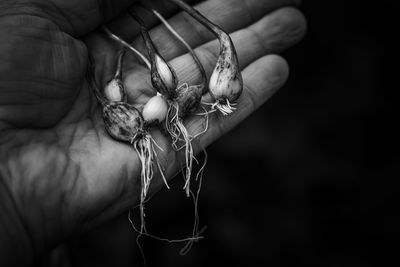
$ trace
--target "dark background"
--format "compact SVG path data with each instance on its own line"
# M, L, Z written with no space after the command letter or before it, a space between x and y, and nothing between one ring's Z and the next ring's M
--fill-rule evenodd
M399 132L398 128L399 74L398 61L394 58L398 47L393 38L399 35L399 5L392 1L305 1L301 7L308 21L308 33L303 41L283 54L291 66L291 73L288 83L265 105L228 135L209 147L209 160L200 197L200 213L201 225L207 225L205 239L195 245L186 257L178 254L184 244L170 244L146 238L141 239L148 266L227 266L380 266L400 264L398 204L399 180ZM73 248L70 252L83 262L82 266L143 266L142 259L135 243L136 235L130 227L127 218L124 216L71 243ZM147 205L148 232L164 237L181 238L191 234L193 207L181 190L182 180L176 179L173 190L160 192Z

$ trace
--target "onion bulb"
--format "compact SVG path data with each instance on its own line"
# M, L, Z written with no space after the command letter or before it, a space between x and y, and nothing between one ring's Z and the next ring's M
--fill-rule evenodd
M148 102L144 105L142 112L143 117L146 122L147 123L151 124L156 123L160 123L165 120L168 109L168 105L164 98L160 95L157 95L151 98L150 98Z

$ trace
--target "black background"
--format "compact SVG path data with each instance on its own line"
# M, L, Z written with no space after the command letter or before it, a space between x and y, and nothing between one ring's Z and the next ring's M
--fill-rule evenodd
M290 64L291 72L288 82L272 99L232 132L208 148L209 160L200 199L200 213L201 225L207 225L205 239L195 244L187 256L180 256L179 251L183 244L170 244L146 238L141 239L148 266L242 266L382 266L399 264L399 212L398 203L399 181L399 132L398 128L399 74L398 61L395 56L398 46L394 39L399 33L399 5L392 1L304 1L301 10L305 13L308 23L308 33L303 41L283 54ZM78 257L83 266L142 266L142 259L135 243L136 237L125 215L71 243L71 254ZM182 238L191 233L193 207L181 190L182 180L176 179L173 190L159 192L147 205L148 231L161 237Z

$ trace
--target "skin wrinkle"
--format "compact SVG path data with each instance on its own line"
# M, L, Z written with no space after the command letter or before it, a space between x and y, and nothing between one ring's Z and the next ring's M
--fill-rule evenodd
M1 178L7 177L7 173L9 178L14 177L14 179L17 179L16 173L12 171L12 168L8 167L8 168L4 165L0 170L3 174L5 172L4 176L0 177L0 181L3 185L4 188L9 196L9 198L14 208L16 214L19 219L19 221L21 224L25 233L22 233L24 237L28 239L29 244L32 249L33 253L37 253L34 246L34 242L33 235L28 231L29 227L26 220L23 220L24 217L19 205L18 205L17 201L13 196L12 191L13 191L9 184ZM8 151L8 155L10 152L12 151Z
M73 214L75 210L74 207L70 207L70 203L74 202L69 200L76 195L74 194L78 191L78 182L82 180L81 177L80 166L73 161L68 153L66 153L67 159L67 163L64 169L64 177L68 177L67 175L70 172L74 172L74 174L69 176L70 177L76 177L68 182L68 187L67 185L63 191L61 202L61 207L60 211L62 210L65 212L60 212L61 222L66 222L68 225L61 225L65 233L71 233L73 228L68 224L69 220L63 219L63 215L73 218L72 214ZM74 167L72 171L67 167L73 165ZM81 187L81 182L79 184Z
M26 88L23 92L16 92L12 89L8 90L5 86L1 86L1 94L4 98L4 96L18 94L18 98L23 99L30 96L33 97L28 101L32 103L26 103L27 104L37 104L31 100L42 98L46 101L54 101L54 95L50 94L52 91L50 88L44 92L43 91L39 92L31 89L24 86L25 83L31 83L35 81L24 80L26 81L14 81L10 82L6 81L4 82L9 84L11 88L15 87ZM66 85L62 82L53 82L53 80L43 80L43 84L48 86L45 87L56 86L61 89L62 89L62 85ZM66 97L71 94L66 93L63 95L61 95L59 100L64 102ZM68 90L61 90L61 92L69 92ZM7 103L0 101L1 104L4 105ZM21 100L17 99L19 101L19 104L25 104L20 102ZM43 89L43 86L39 86L37 87ZM38 80L37 85L40 84ZM60 85L55 85L58 83ZM5 88L5 92L3 88ZM9 102L9 100L6 101Z
M81 128L76 127L72 127L73 129L71 136L71 141L68 146L68 150L74 143L78 143L80 142L82 137L86 136L91 133L93 132L93 122L91 119L87 119L85 125L85 127L79 127ZM99 133L96 131L94 131L95 140L93 140L97 143L94 145L98 145L100 148L101 150L101 145Z
M3 83L9 85L11 85L20 86L22 91L23 90L30 93L28 94L39 95L42 97L42 94L39 94L32 90L28 88L24 88L24 83L31 83L33 82L40 87L41 84L52 86L57 86L57 88L61 86L62 85L66 85L64 81L61 81L58 79L47 77L37 77L31 80L30 81L31 78L25 75L25 79L16 81L17 80L7 80L3 82L0 83L0 85ZM7 90L7 89L3 84L3 89L1 90ZM43 97L51 98L53 96L46 96L44 95ZM69 95L65 94L61 96L64 97ZM50 89L47 93L54 91ZM64 89L65 90L61 90L61 92L67 91L69 91ZM9 88L10 92L13 92L13 90ZM40 81L38 80L42 81L43 78L43 82L38 82ZM58 91L57 94L59 94ZM60 88L63 89L62 87Z
M189 24L194 30L192 31L196 33L196 38L190 39L193 40L212 40L216 36L212 33L203 25L186 13L181 11L180 14L182 16L183 22L179 21L179 18L177 24L186 23L184 24ZM192 46L202 45L200 44L202 43L192 43L194 44L188 43ZM172 20L170 24L175 28L175 27ZM198 9L197 5L195 9Z
M61 218L63 214L67 214L66 211L66 207L68 202L65 200L68 198L69 194L66 193L69 191L69 184L72 182L65 178L68 177L77 177L74 179L72 179L73 183L77 180L79 176L72 176L68 175L72 170L70 169L75 169L75 165L72 165L71 162L69 155L66 152L64 155L66 161L63 167L61 172L58 172L58 176L60 177L60 181L63 186L60 187L63 188L59 194L59 199L60 209L56 209L58 213L57 217L60 222L65 221L63 222L67 222L67 220L62 220ZM60 228L62 233L66 233L68 228L64 224L60 223L59 224L59 228ZM70 194L73 195L75 194Z
M82 51L86 51L85 47L80 45L82 44L66 36L61 33L58 33L60 39L62 39L67 47L70 49L66 49L62 46L57 46L51 51L54 53L59 52L62 56L62 64L59 62L54 62L53 65L55 70L60 69L62 76L66 76L70 79L77 79L76 84L81 83L84 76L81 72L77 72L74 67L78 67L83 70L86 65L79 61L80 55L83 55ZM73 65L64 63L69 62L71 55L79 55L74 57L79 59L75 61ZM75 78L73 74L79 75ZM55 75L57 78L58 76L56 73ZM57 57L53 57L54 59ZM73 71L70 70L73 69ZM61 67L58 66L63 66Z
M5 123L0 120L0 152L0 156L2 156L2 151L1 149L5 149L15 138L16 137L9 132L12 131L10 125L4 125ZM7 128L8 126L8 130Z
M22 25L29 27L29 29L36 30L43 30L45 26L47 31L48 30L58 30L58 26L44 17L33 15L22 15L17 14L13 15L0 15L0 29L18 29ZM4 20L4 18L8 18L8 19L12 18L12 20ZM31 22L35 21L35 23Z
M103 21L105 17L105 14L104 9L105 11L104 5L105 7L104 2L104 0L96 0L97 2L97 11L99 15L101 21Z
M104 126L102 126L103 131L101 132L99 131L95 131L96 139L97 142L99 147L101 148L102 143L101 141L102 137L101 137L100 133L102 133L104 137L104 134L106 134L104 128ZM93 124L93 121L92 122Z
M57 86L58 88L62 88L63 82L55 79L55 78L48 77L47 79L41 80L41 84L40 89L43 89L41 90L34 90L28 91L28 92L41 98L44 96L47 98L52 98L53 93L49 95L48 93L43 93L43 90L45 90L45 86L44 88L43 85L51 86L52 87ZM66 38L65 38L60 34L58 38L57 35L52 35L49 37L56 36L56 38L52 38L52 40L60 40L62 41L64 46L68 47L68 41L73 41ZM47 114L46 110L48 109L44 110L44 106L42 102L38 111L38 115L41 119L42 116L39 114ZM77 94L73 96L72 95L70 103L73 103L77 96ZM71 90L62 90L57 92L59 95L59 92L63 92L63 91L69 95ZM67 52L66 50L60 48L60 52L65 54ZM69 44L69 46L73 48L73 49L77 49L79 47ZM52 64L56 66L58 65L61 66L55 62ZM46 90L46 92L51 92L51 90ZM74 88L77 88L77 86L73 85ZM54 124L58 123L58 121L55 121ZM50 106L54 106L51 102ZM24 81L25 83L31 81ZM24 89L25 86L20 87ZM53 84L55 83L59 84L57 85ZM40 120L36 122L40 123ZM63 57L65 58L67 56L66 55ZM64 98L63 101L66 103ZM67 87L71 88L70 86ZM45 115L43 118L46 117ZM42 110L42 112L39 111ZM61 119L63 118L58 118Z
M81 167L81 166L75 162L69 154L69 160L76 166L75 171L75 175L72 176L77 178L75 180L74 178L72 184L70 185L70 189L66 191L66 196L69 196L65 199L71 199L74 194L72 194L78 192L78 184L81 186L81 183L78 183L83 179L79 179L78 177L82 177L81 172L82 174ZM65 208L63 209L67 211L66 212L64 215L68 214L69 217L70 215L71 220L74 220L76 218L73 215L75 211L75 207L66 204L68 201L65 204ZM61 220L66 222L69 220ZM73 227L66 227L68 229ZM72 203L72 201L69 202Z
M306 22L304 16L296 9L289 7L286 10L285 16L282 16L279 21L280 24L283 24L287 26L287 30L286 28L284 32L288 34L284 35L288 38L283 39L284 41L288 43L292 41L293 40L299 39L303 37L306 31ZM298 27L298 25L303 25L303 27ZM287 23L287 22L291 22L292 23Z
M217 47L215 46L202 46L195 49L195 52L200 54L201 56L201 62L203 65L207 76L210 76L213 71L215 66L215 62L217 61L219 54L219 50L217 53ZM219 43L218 46L219 48Z
M11 129L6 129L5 131L4 129L2 135L0 135L3 139L4 141L4 145L0 146L0 156L4 158L5 158L4 151L10 151L16 148L18 148L24 145L26 141L24 139L20 138L20 135L15 134L15 130Z
M244 89L242 90L246 90L247 94L246 95L246 99L250 100L249 101L250 107L251 112L255 111L258 107L259 105L256 104L258 103L257 99L259 99L259 96L255 94L255 92L252 87L251 89L250 86L246 83L244 83Z
M95 117L99 115L99 110L101 110L101 106L98 102L95 96L90 92L91 90L87 84L89 84L88 83L85 78L85 82L87 86L85 88L87 89L85 89L88 93L87 97L86 98L89 102L90 112L89 110L88 118L91 118L93 125L96 125L95 121L96 121Z
M57 160L53 160L56 164L50 164L51 168L48 171L55 174L54 180L56 183L52 185L63 189L62 191L57 193L54 196L53 192L57 192L56 190L48 189L45 193L47 197L52 201L48 203L52 209L55 209L51 206L55 203L63 205L63 203L68 203L66 200L68 196L76 195L69 192L76 192L77 184L78 180L82 180L79 174L79 166L75 164L72 164L70 158L67 153L57 153L58 158L63 157L63 164L57 164L61 161ZM54 229L45 227L45 224L47 220L55 217L60 219L63 214L69 216L69 213L67 213L61 209L54 210L58 213L58 217L53 215L51 218L46 218L44 210L39 207L39 209L42 213L42 221L41 219L44 236L53 235ZM72 186L65 186L64 181L70 185L71 181L67 179L63 179L63 177L67 177L67 173L76 169L77 174L75 179L72 179ZM66 233L70 227L59 225L61 229L61 233ZM32 178L35 183L39 183L41 179L38 177ZM64 166L61 171L57 171L58 166ZM67 210L68 205L64 205L65 210ZM59 183L64 184L60 186ZM69 208L69 210L75 210L70 208ZM80 189L82 186L80 183ZM39 188L37 186L33 188ZM62 152L58 149L57 151ZM56 171L51 171L54 169Z
M48 168L46 169L48 173L54 173L54 178L45 186L50 187L38 195L38 191L42 190L33 191L30 195L32 196L25 200L31 205L35 203L35 199L39 198L40 199L42 195L46 195L46 198L50 201L48 201L42 205L38 206L38 209L41 214L38 219L31 223L32 227L38 226L42 229L41 233L37 231L32 231L36 235L44 237L39 246L39 247L43 248L48 246L50 238L47 238L52 235L50 233L53 229L50 227L46 227L47 223L54 217L45 216L49 214L44 211L47 210L47 211L56 203L60 203L61 192L57 193L56 194L57 190L53 190L54 186L56 188L61 187L58 183L62 181L60 178L59 174L56 170L58 165L59 160L54 160L54 164L48 164ZM30 179L34 184L33 188L37 188L41 189L43 182L39 176L35 176ZM49 147L46 152L51 152ZM25 177L30 177L26 175ZM55 181L57 184L54 184Z
M241 3L242 8L247 11L247 13L250 18L249 22L254 21L256 21L260 18L256 18L254 14L251 12L251 8L249 6L247 1L239 1L239 3Z
M20 101L16 100L9 101L5 103L1 103L0 101L1 106L0 108L0 112L2 108L5 107L9 108L10 107L14 107L20 109L25 107L34 108L39 104L30 102L26 103L21 103ZM11 114L6 114L9 115ZM0 113L1 115L1 111Z
M93 156L95 156L97 152L98 151L94 152L88 148L80 146L75 146L75 144L79 144L81 142L81 138L78 136L73 136L73 138L72 142L68 148L68 154L71 155L71 158L74 162L79 163L80 160L78 158L77 161L76 161L72 159L73 155L78 154L83 152L86 154ZM98 150L101 151L103 143L101 140L103 139L106 133L104 132L103 132L101 137L100 132L101 131L93 131L95 138L96 136L96 141L98 146ZM90 129L89 132L91 132Z
M104 139L104 138L106 134L106 133L103 132L104 136L102 136L103 141ZM79 163L79 158L78 161ZM104 129L103 127L102 129ZM127 164L126 162L125 164ZM93 216L95 216L94 214ZM96 132L96 134L97 134L97 133ZM101 151L101 148L100 149Z
M114 211L115 214L115 204L118 200L123 198L123 195L127 186L124 185L129 183L125 182L132 179L126 178L124 183L121 184L120 189L118 194L116 195L106 204L94 211L92 211L93 215L86 211L86 215L81 218L83 224L82 228L84 232L85 231L90 228L94 225L98 225L99 223L103 222L102 217L106 214L108 215L109 213ZM129 191L132 192L140 192L140 179L136 179L136 182L133 187L134 189ZM131 200L132 203L138 201L136 200ZM125 177L129 177L132 175L127 175L129 176L125 176ZM123 165L127 166L127 164ZM131 171L128 173L132 173Z
M43 35L40 35L40 32L37 37L32 35L31 36L32 32L24 34L20 31L21 32L15 32L12 30L9 31L15 36L16 36L28 39L27 38L34 40L38 40L41 41L46 42L60 46L70 47L70 44L65 44L65 38L64 40L60 40L55 38L51 38L55 32L48 32L48 30L46 29L42 29ZM21 29L21 27L15 27L15 29ZM7 39L5 39L3 42L7 41ZM31 29L27 29L25 30L29 30Z
M3 138L1 136L6 129L12 128L12 125L4 121L0 120L0 144L4 143L3 142Z
M52 9L51 6L46 5L45 6L41 0L31 1L21 1L15 0L17 1L2 1L6 3L4 3L3 8L0 8L2 11L2 15L25 15L29 16L31 15L40 17L61 28L61 25L64 24L68 25L68 21L63 21L65 22L60 21L58 16L53 16L52 14L57 12L57 10ZM65 19L65 17L61 17Z
M59 7L54 1L50 0L44 0L48 3L51 4L58 13L64 18L67 23L69 30L68 32L73 36L77 35L76 34L75 28L69 17L67 16L66 15L63 10L59 8ZM59 27L62 28L64 27Z
M122 182L119 190L117 190L119 193L115 195L115 196L108 204L103 206L101 209L97 210L95 214L88 220L88 224L97 224L98 220L101 214L109 213L114 210L115 210L115 203L120 203L119 199L120 200L125 198L123 197L126 196L127 188L129 184L129 178L126 178L123 184ZM124 164L125 167L120 169L124 171L120 174L121 176L122 177L130 177L129 173L132 173L130 172L128 164ZM141 179L137 179L137 181L136 185L133 190L129 190L129 192L140 192L141 185L140 180Z
M68 68L65 65L65 58L63 54L63 50L65 49L61 49L57 46L53 46L53 50L52 48L50 51L52 63L49 72L51 73L53 77L68 76L68 74L63 72ZM60 62L57 61L57 60L59 53L63 56L60 57ZM51 39L55 39L54 36L56 34L52 34L50 37ZM59 67L57 66L65 66L65 67L59 70Z
M77 95L72 102L70 111L58 122L60 124L57 127L60 129L69 125L76 124L77 121L83 121L86 119L92 119L93 117L91 113L93 106L92 108L93 103L92 98L88 89L88 86L85 79L76 91ZM86 105L82 105L82 102L84 102L86 101L89 103ZM78 101L78 99L82 99L82 101Z
M1 166L0 167L0 188L2 199L0 203L1 208L0 211L1 215L5 215L0 222L2 235L1 237L2 243L0 247L5 250L0 255L0 261L7 258L8 255L14 253L10 248L17 246L24 250L24 257L20 260L11 260L15 263L16 261L27 263L33 260L34 256L34 252L33 243L30 235L27 231L26 225L22 222L21 217L16 206L15 201L13 201L11 193L9 189L2 179ZM5 197L8 195L10 196L11 202L7 201ZM2 185L4 182L4 188ZM7 241L6 245L4 241Z
M252 27L248 27L243 30L246 31L257 40L257 44L259 44L262 48L265 54L270 52L271 51L272 51L271 47L267 47L265 44L265 42L257 32L257 31L252 28ZM250 62L248 65L251 64ZM244 65L243 67L245 67Z
M14 130L18 130L25 129L25 127L29 127L33 126L31 124L27 124L22 127L20 121L18 121L18 118L12 116L15 115L20 115L22 114L20 109L18 105L13 105L15 106L7 107L5 114L7 117L0 118L0 121L7 123L12 126L13 131ZM37 106L33 104L30 108L31 110L36 112L40 111ZM33 119L32 118L31 114L25 114L29 119ZM2 110L0 106L0 114ZM26 108L27 105L22 106Z

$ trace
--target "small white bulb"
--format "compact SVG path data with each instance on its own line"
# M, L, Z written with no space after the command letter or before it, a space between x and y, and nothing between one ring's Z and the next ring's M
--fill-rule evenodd
M212 74L210 78L209 85L209 89L213 97L217 100L223 100L227 99L231 102L235 102L240 95L243 89L243 83L240 74L234 69L228 68L223 70L221 67L217 66Z
M168 109L168 105L166 101L162 96L158 95L157 95L153 97L144 105L144 107L142 113L144 119L148 122L156 122L154 121L162 122L166 117Z
M125 94L122 82L117 79L114 78L107 84L104 90L104 94L106 98L110 101L118 102L126 100L125 99Z
M175 89L176 86L174 82L174 78L172 73L168 65L160 56L156 55L156 64L157 70L162 80L169 90L171 90Z

